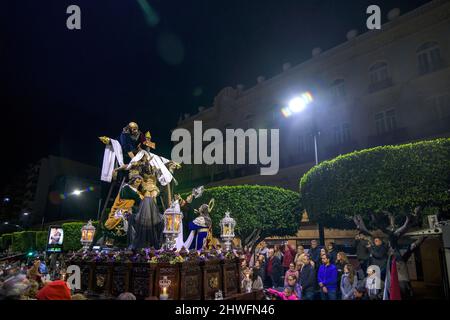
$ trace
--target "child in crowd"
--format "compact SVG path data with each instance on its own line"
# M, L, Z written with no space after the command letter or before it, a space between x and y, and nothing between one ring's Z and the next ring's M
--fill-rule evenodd
M280 299L285 300L299 300L295 293L293 291L290 287L287 287L282 291L281 292L271 288L268 289L267 292L274 295L278 296Z

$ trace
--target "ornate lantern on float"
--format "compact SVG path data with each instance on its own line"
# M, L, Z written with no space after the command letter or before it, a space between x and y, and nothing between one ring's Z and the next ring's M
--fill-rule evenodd
M164 220L164 230L163 232L165 236L165 243L164 245L166 249L171 250L176 247L176 239L181 232L183 215L180 209L180 205L179 205L178 201L174 201L170 208L165 211L163 216Z
M231 217L230 216L230 212L228 211L226 212L225 213L225 217L220 221L221 233L221 238L224 242L226 251L230 251L231 247L231 242L235 236L234 230L236 225L236 221Z
M80 241L83 246L83 249L86 250L89 248L92 243L93 242L96 228L92 225L92 221L90 220L89 219L88 223L81 228L81 239Z

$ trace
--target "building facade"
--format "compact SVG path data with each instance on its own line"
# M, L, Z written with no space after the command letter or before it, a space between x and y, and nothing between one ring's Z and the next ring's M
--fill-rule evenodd
M100 169L96 167L68 159L51 155L33 164L30 164L24 172L18 175L16 180L11 184L5 192L13 205L7 209L8 213L6 219L20 224L25 227L35 225L47 224L55 221L96 219L98 214L101 196ZM77 196L72 193L76 190L84 191Z
M449 1L434 1L403 15L390 14L390 21L382 26L381 30L369 31L359 36L354 29L347 34L347 41L323 53L319 48L314 48L312 58L296 66L284 64L282 73L270 79L258 77L256 85L246 90L240 85L222 89L215 98L212 107L201 107L196 115L185 114L178 123L178 128L186 128L193 134L193 121L202 121L203 130L210 128L226 129L275 128L280 130L280 169L277 175L261 176L257 165L184 165L179 180L185 182L181 187L189 188L200 183L209 186L244 184L274 185L298 191L299 178L314 165L313 129L318 131L318 159L322 161L352 151L380 145L396 144L419 140L450 136L450 5ZM284 118L279 110L293 97L307 91L312 93L315 101L308 110L289 118Z

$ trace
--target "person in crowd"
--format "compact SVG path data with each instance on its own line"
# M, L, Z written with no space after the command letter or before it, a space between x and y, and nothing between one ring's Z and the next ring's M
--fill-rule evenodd
M265 275L264 268L264 263L257 259L253 268L253 272L258 276L260 277L263 282L264 282Z
M278 291L274 289L270 288L267 291L271 294L278 296L280 299L285 300L299 300L295 293L294 292L290 287L286 287L283 291Z
M250 266L250 262L252 257L252 254L250 250L246 245L244 248L244 253L245 259L247 263L247 266Z
M296 270L295 265L293 262L289 265L289 269L285 272L284 281L284 285L286 286L288 282L288 277L292 275L294 275L296 278L297 280L299 277L299 272Z
M266 275L270 280L270 287L281 287L282 285L282 280L281 282L282 274L282 268L280 260L275 254L275 253L274 249L269 249L268 254L268 260L266 264Z
M330 257L330 260L331 264L335 264L337 259L337 251L335 247L335 243L333 242L329 242L327 246L327 252Z
M284 273L288 271L290 267L290 264L294 262L295 254L296 254L294 249L286 242L283 246L282 253L283 253L283 257L282 264Z
M39 287L42 287L43 286L43 282L42 275L39 271L39 268L41 264L41 262L39 259L35 259L30 268L27 272L27 277L28 279L36 281L39 285Z
M255 290L261 290L264 288L263 281L261 277L258 273L259 269L258 271L255 267L252 271L251 277L252 281L252 289Z
M358 279L351 264L346 264L343 269L343 273L341 278L340 285L341 299L344 300L353 300L354 298L354 292L358 283Z
M336 300L337 282L337 270L335 265L331 263L329 255L322 255L322 264L319 268L318 275L318 283L320 288L321 300Z
M0 289L0 300L21 300L24 294L26 294L30 287L30 283L25 274L18 274L7 277L9 278L5 279Z
M253 290L258 290L263 289L263 284L262 280L259 276L257 270L247 268L244 273L246 277L242 280L241 284L241 288L243 292L250 292Z
M365 286L364 281L359 281L354 290L354 300L361 300L359 301L369 300L368 296L367 295L367 291Z
M244 292L251 292L252 288L251 270L250 268L246 268L242 270L241 285L241 290Z
M320 256L319 265L320 263L322 260L323 259L321 259L323 255L327 255L327 249L325 248L321 248L320 251Z
M299 282L302 292L302 300L313 300L314 298L316 287L316 272L311 260L307 254L301 256L302 267L300 271Z
M360 233L359 233L355 236L355 240L356 254L360 267L362 270L366 270L369 265L369 259L370 255L369 246L369 242L364 234Z
M71 293L70 289L68 285L65 281L61 280L54 280L56 281L49 282L40 290L38 292L36 296L37 300L71 300Z
M282 253L281 249L279 245L274 245L273 250L274 248L274 254L280 261L280 263L283 259L283 251Z
M300 256L305 253L304 247L301 245L300 244L297 248L296 254L294 258L294 262L296 263L300 260Z
M349 261L345 253L341 251L337 253L335 265L337 269L338 273L338 285L341 281L341 278L344 272L344 268L348 263L349 265Z
M78 294L73 294L71 298L71 300L88 300L87 297L80 293L76 293Z
M117 298L117 300L136 300L136 296L133 293L129 292L124 292L120 294Z
M265 259L266 257L267 259L267 255L269 248L268 250L267 243L264 241L262 241L259 246L260 246L260 248L258 252L258 254L263 255Z
M38 269L40 274L46 276L44 275L48 274L48 271L45 259L42 257L41 256L40 261L39 269Z
M367 294L369 300L380 300L384 297L383 296L384 283L380 277L380 274L377 273L377 269L380 266L372 265L368 267L367 272L367 276L365 280L365 286Z
M301 259L299 258L295 263L295 270L298 271L299 275L303 264L302 263Z
M369 247L370 253L370 261L371 265L376 265L380 268L381 274L381 278L383 279L385 278L387 261L388 255L388 251L381 238L377 237L375 238L374 239L374 246L370 245Z
M314 239L312 240L311 241L311 246L308 252L310 258L314 263L317 268L320 264L320 253L321 249L318 245L318 241Z
M298 277L295 275L289 275L286 283L285 287L290 287L299 300L302 298L302 294L301 287L298 282Z

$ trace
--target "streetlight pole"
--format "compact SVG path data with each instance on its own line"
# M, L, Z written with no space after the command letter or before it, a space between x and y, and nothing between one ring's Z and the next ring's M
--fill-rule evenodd
M283 116L287 118L295 114L302 112L314 101L313 97L310 92L304 92L299 96L295 97L289 101L288 106L281 109ZM312 134L314 142L315 163L316 167L319 163L318 152L318 137L320 134L316 121L317 118L316 113L317 113L316 108L313 108L312 114L313 130ZM325 245L324 227L319 222L318 227L320 243L321 245Z
M320 136L320 132L318 128L317 123L316 108L314 108L313 113L313 121L314 129L313 127L314 133L313 131L314 145L315 159L315 163L316 167L319 163L318 150L318 136ZM321 246L325 246L325 234L323 225L320 223L318 223L319 241Z

